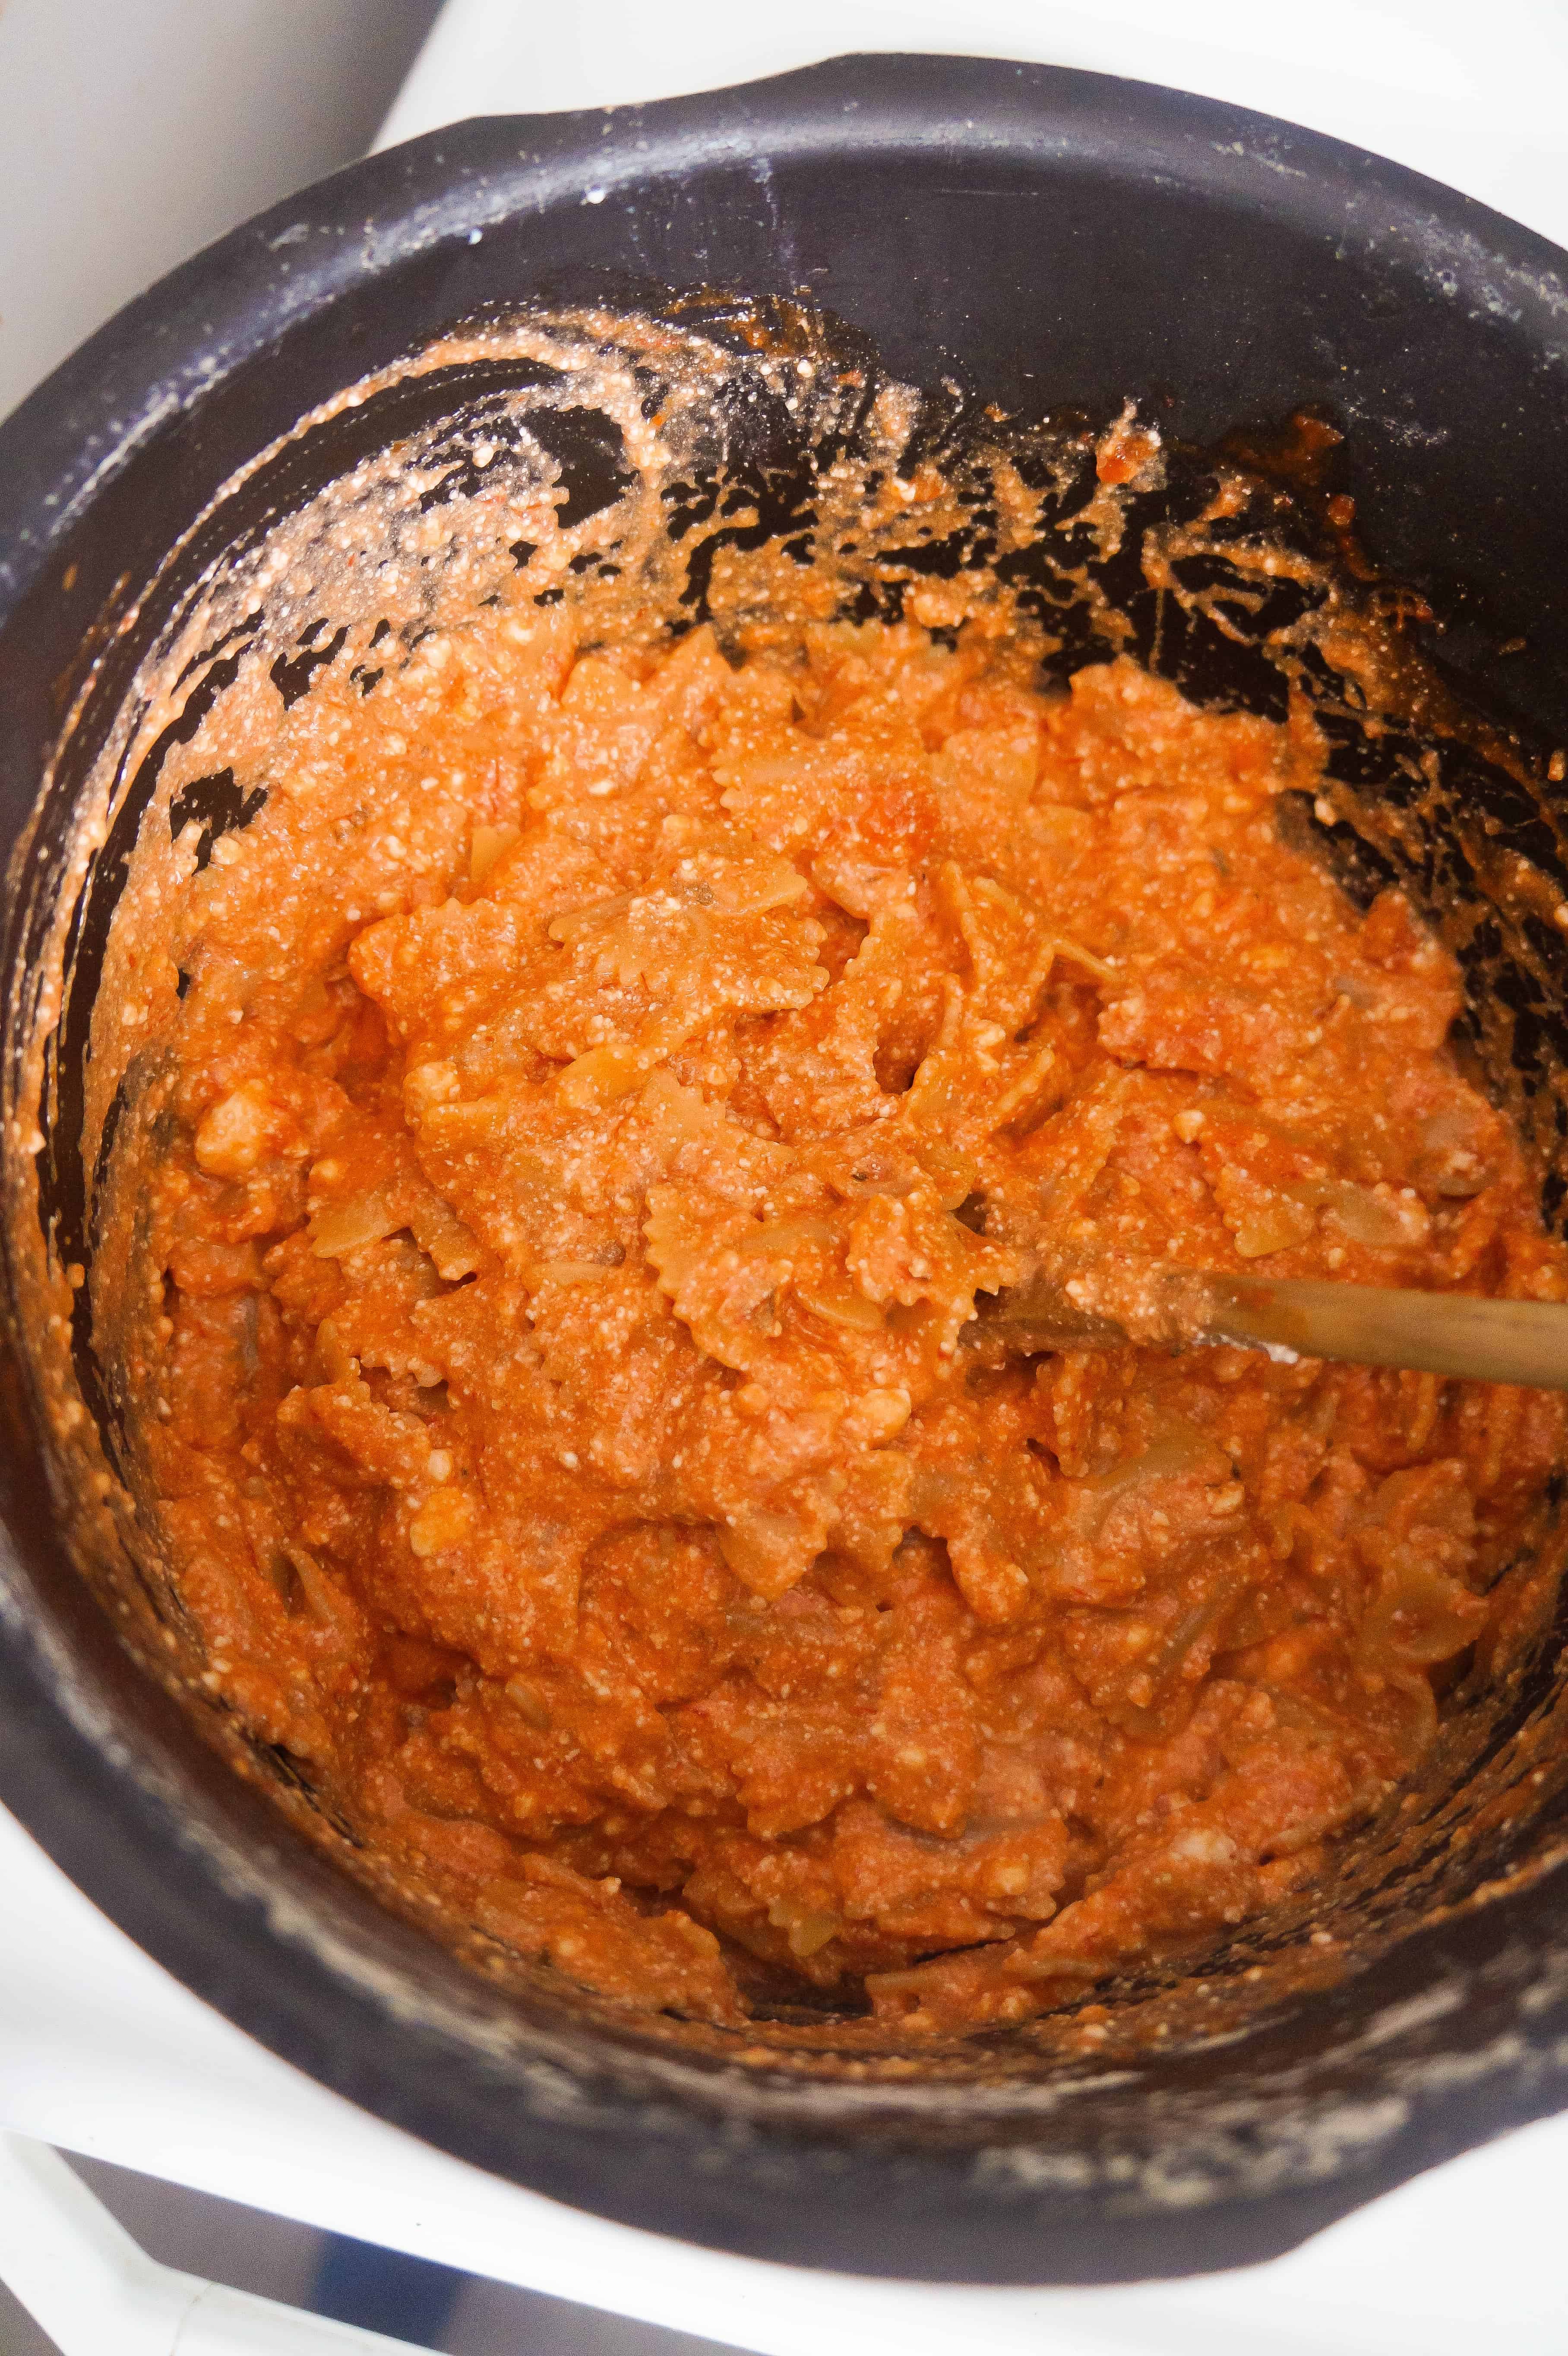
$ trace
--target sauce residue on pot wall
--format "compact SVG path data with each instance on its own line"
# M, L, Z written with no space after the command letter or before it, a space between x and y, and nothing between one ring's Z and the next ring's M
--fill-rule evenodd
M803 2004L917 2033L1024 2019L1133 1965L1191 1952L1304 1887L1433 1749L1439 1687L1515 1657L1545 1593L1522 1567L1563 1437L1558 1399L1220 1351L1078 1353L980 1369L955 1347L976 1301L1038 1267L1132 1277L1157 1262L1563 1298L1568 1279L1515 1135L1453 1060L1458 969L1393 889L1359 910L1278 826L1281 798L1334 792L1320 716L1297 685L1264 711L1203 709L1151 670L1104 583L1168 473L1158 434L1131 418L992 455L982 503L961 495L912 394L796 337L746 360L693 330L587 321L453 341L420 362L464 393L466 426L372 458L217 573L117 748L119 776L165 737L197 662L230 664L222 692L155 767L94 1012L84 1134L108 1140L90 1293L94 1345L123 1422L123 1488L98 1472L182 1673L290 1775L403 1902L624 2003L730 2024ZM1324 566L1285 542L1227 533L1256 492L1223 469L1131 552L1192 637L1238 602L1288 648L1345 632ZM767 463L749 412L770 402L805 435L809 470ZM1068 604L1030 558L1054 531ZM44 1279L63 1335L74 1268ZM84 1421L59 1359L60 1417Z

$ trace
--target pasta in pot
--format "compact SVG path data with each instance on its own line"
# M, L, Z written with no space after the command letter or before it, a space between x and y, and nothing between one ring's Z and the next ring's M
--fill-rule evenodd
M1497 1577L1516 1552L1563 1443L1559 1399L1215 1350L1078 1352L980 1368L957 1345L976 1302L1036 1268L1131 1285L1155 1263L1563 1298L1568 1264L1541 1231L1516 1140L1450 1056L1456 969L1393 892L1361 915L1275 830L1275 797L1317 776L1314 723L1202 712L1125 659L1086 668L1049 698L987 633L828 622L718 642L700 627L661 654L581 645L565 609L453 633L367 701L329 676L290 714L269 759L285 790L188 885L189 983L170 1029L177 1125L146 1204L164 1319L134 1376L162 1520L219 1688L252 1728L303 1762L363 1839L467 1922L615 1999L727 2021L795 1987L925 2032L1027 2017L1136 1958L1181 1951L1307 1882L1433 1741L1437 1679L1494 1639Z

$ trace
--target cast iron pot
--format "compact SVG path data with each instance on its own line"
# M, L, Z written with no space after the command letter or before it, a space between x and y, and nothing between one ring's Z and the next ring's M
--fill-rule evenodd
M1165 400L1168 428L1195 442L1316 402L1350 431L1345 485L1376 554L1439 612L1444 659L1508 718L1559 742L1568 732L1568 302L1565 257L1518 226L1383 161L1266 119L1136 83L1005 62L859 58L722 93L603 114L473 121L357 166L232 234L118 316L0 431L0 819L7 850L26 821L89 652L223 481L315 403L486 302L610 296L629 281L810 297L873 337L892 373L1033 412L1066 402L1107 414L1131 391ZM1341 1984L1269 2006L1239 2038L1189 2040L1131 2068L1014 2074L994 2040L987 2083L866 2086L753 2069L493 1987L378 1907L216 1759L179 1708L133 1667L58 1541L24 1392L10 1367L0 1478L0 1796L95 1903L189 1987L293 2063L389 2120L507 2178L609 2216L734 2251L874 2274L979 2281L1111 2281L1260 2259L1427 2166L1568 2101L1568 1882L1561 1867L1419 1925ZM1551 1799L1478 1842L1465 1887L1498 1878L1550 1832ZM1513 1705L1515 1725L1552 1707L1556 1639ZM1561 1040L1562 997L1531 1010L1538 1054ZM6 970L29 952L14 891Z

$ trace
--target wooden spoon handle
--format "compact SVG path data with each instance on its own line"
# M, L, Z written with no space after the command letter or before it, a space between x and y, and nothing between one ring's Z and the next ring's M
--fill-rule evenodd
M1150 1271L1138 1334L1153 1346L1228 1344L1264 1349L1275 1355L1341 1361L1527 1387L1568 1390L1568 1304L1360 1286L1317 1280L1288 1280L1166 1269ZM986 1303L960 1338L986 1362L996 1364L1023 1353L1125 1346L1128 1331L1109 1317L1083 1311L1057 1283L1038 1278Z
M1211 1309L1202 1323L1201 1338L1308 1357L1414 1370L1449 1376L1568 1391L1568 1304L1360 1286L1315 1280L1272 1280L1248 1276L1211 1276L1206 1280Z

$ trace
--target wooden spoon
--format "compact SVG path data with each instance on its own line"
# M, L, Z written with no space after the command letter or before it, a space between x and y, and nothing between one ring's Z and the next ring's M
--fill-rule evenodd
M1568 1390L1568 1304L1362 1286L1314 1280L1282 1280L1169 1269L1152 1271L1140 1309L1138 1341L1170 1347L1225 1344L1262 1349L1279 1360L1326 1359L1527 1387ZM1121 1346L1131 1338L1123 1323L1079 1308L1060 1285L1038 1279L997 1295L963 1331L961 1340L987 1364L1042 1351Z

